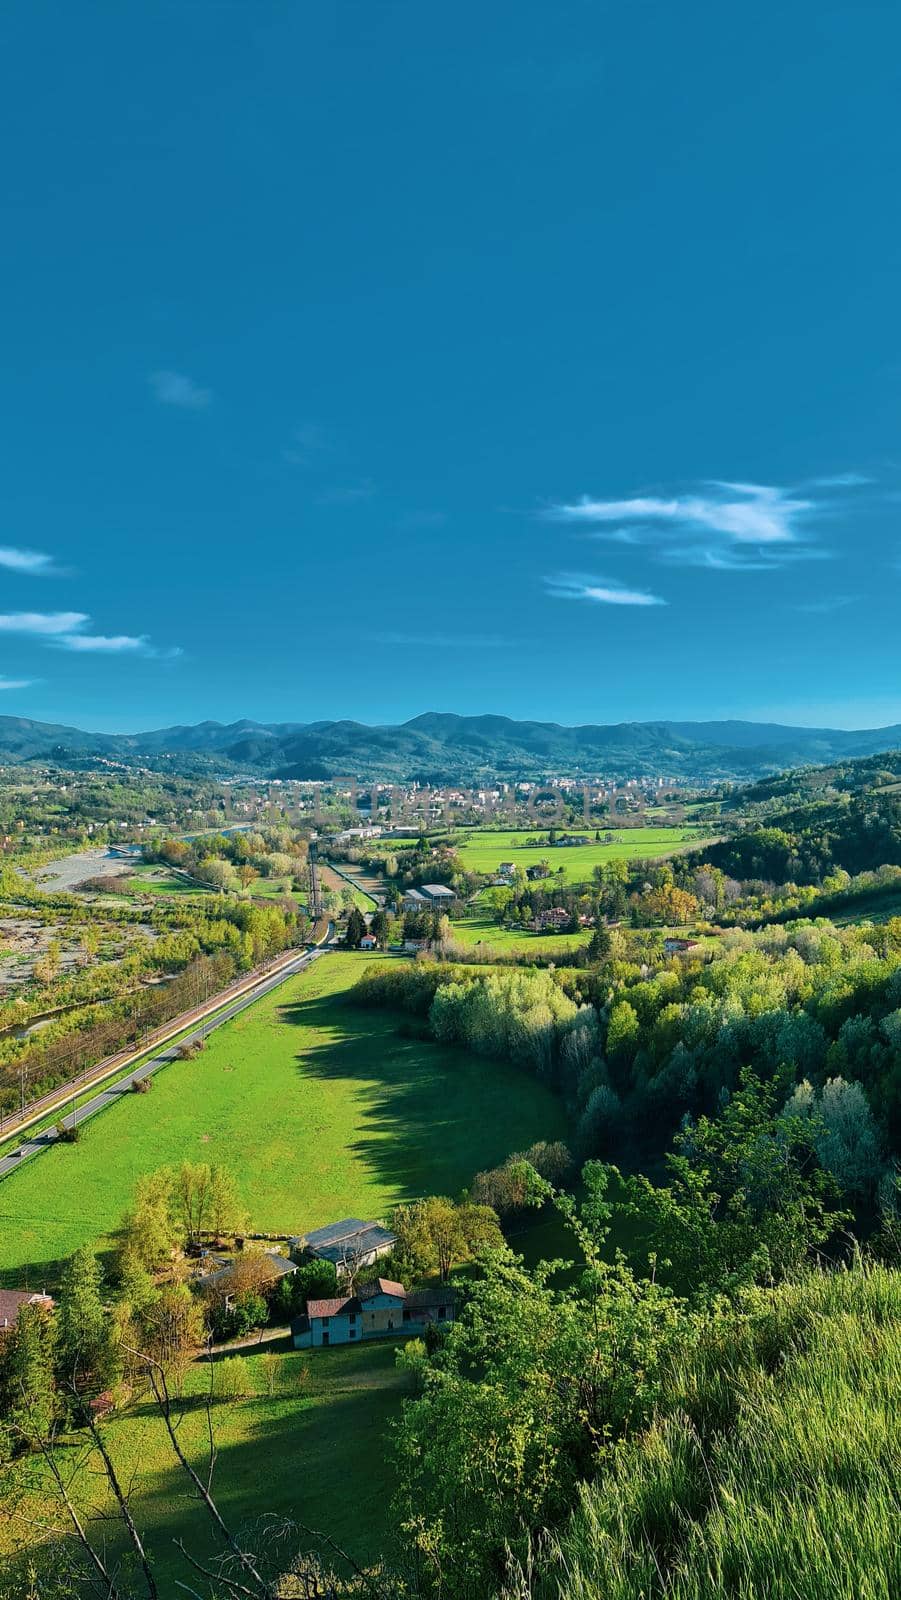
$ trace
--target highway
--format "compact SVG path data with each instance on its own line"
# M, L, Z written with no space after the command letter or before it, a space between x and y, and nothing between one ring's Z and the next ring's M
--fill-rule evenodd
M210 1032L236 1016L291 977L302 971L328 951L330 945L326 942L316 948L299 952L295 959L287 963L211 1015L204 1016L174 1043L164 1044L153 1054L105 1088L101 1088L78 1108L59 1119L66 1128L79 1124L124 1096L132 1094L132 1082L150 1077L157 1071L177 1060L183 1049L202 1042ZM0 1180L20 1169L25 1161L51 1148L58 1138L55 1126L25 1139L19 1147L0 1158ZM210 1001L210 1011L221 1002ZM333 935L330 927L328 939Z

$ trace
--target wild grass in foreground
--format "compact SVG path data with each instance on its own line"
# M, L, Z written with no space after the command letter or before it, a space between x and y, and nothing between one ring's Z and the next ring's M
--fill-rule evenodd
M712 1321L692 1356L673 1374L655 1424L641 1437L623 1444L596 1480L585 1487L569 1525L539 1561L540 1576L507 1590L507 1600L688 1600L888 1600L901 1594L899 1465L901 1450L901 1274L881 1267L811 1277L773 1291L756 1291L737 1314Z

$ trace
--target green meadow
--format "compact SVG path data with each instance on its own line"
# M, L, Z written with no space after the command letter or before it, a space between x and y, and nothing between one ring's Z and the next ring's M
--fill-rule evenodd
M61 1260L86 1241L109 1248L140 1174L184 1160L220 1162L232 1170L254 1226L261 1231L299 1233L347 1215L378 1217L394 1204L428 1192L457 1193L475 1173L539 1138L565 1138L564 1110L550 1090L514 1067L486 1061L461 1050L405 1036L398 1016L345 1004L346 991L372 958L355 954L331 953L211 1035L204 1052L161 1070L147 1096L124 1093L120 1101L85 1124L78 1144L54 1147L0 1182L0 1280L8 1286L53 1284Z
M270 1396L261 1353L242 1356L248 1393L243 1398L215 1403L212 1414L217 1457L213 1486L218 1505L233 1528L245 1527L264 1512L321 1528L360 1563L375 1560L386 1542L393 1474L386 1436L410 1380L396 1367L393 1341L310 1353L289 1350L286 1341L274 1348L284 1357ZM173 1545L182 1538L195 1559L206 1561L222 1549L174 1457L161 1420L149 1403L140 1401L105 1424L105 1441L122 1480L132 1485L131 1509L147 1543L161 1595L178 1595L177 1581L192 1583L192 1573ZM0 1554L15 1571L26 1550L31 1558L51 1527L63 1522L45 1467L33 1457L4 1470L0 1508ZM209 1368L198 1362L187 1373L178 1438L192 1464L205 1475L208 1443L205 1407L197 1403L209 1388ZM84 1445L59 1452L79 1509L96 1514L111 1509L101 1477L86 1468ZM122 1547L113 1522L108 1533L115 1550Z
M594 866L611 861L666 857L678 851L699 846L708 836L702 830L688 826L600 829L602 838L608 830L614 835L611 844L596 841L591 832L589 844L576 846L553 846L536 842L548 832L527 831L477 830L457 833L453 838L461 864L466 870L484 873L495 873L501 861L512 861L523 870L546 859L553 872L563 868L565 881L574 882L589 880ZM568 831L579 834L584 831L577 826Z
M591 936L591 929L584 929L576 933L549 934L545 932L537 933L530 930L505 928L487 917L471 916L454 921L452 925L453 938L461 944L474 946L483 945L499 952L525 952L536 956L557 955L564 962L567 953L586 944Z

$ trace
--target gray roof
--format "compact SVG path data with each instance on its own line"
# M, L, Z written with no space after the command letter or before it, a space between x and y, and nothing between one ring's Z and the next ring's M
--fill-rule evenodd
M396 1235L380 1224L359 1219L346 1219L342 1221L314 1231L304 1237L301 1241L308 1251L320 1258L332 1261L337 1265L349 1257L362 1256L376 1250L387 1250L396 1243Z
M355 1218L348 1218L312 1231L303 1236L307 1245L312 1247L340 1242L351 1235L374 1226L374 1223Z
M444 897L455 898L455 894L453 890L446 886L438 884L425 884L422 886L424 895L433 898L437 898Z

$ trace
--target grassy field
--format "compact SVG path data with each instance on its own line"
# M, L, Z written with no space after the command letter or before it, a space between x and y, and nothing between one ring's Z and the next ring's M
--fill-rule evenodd
M302 1521L325 1531L360 1562L369 1562L384 1548L393 1478L386 1443L387 1427L410 1380L395 1367L393 1340L361 1346L285 1354L277 1393L269 1397L259 1354L244 1357L250 1397L216 1404L213 1414L218 1457L213 1486L221 1510L233 1527L240 1528L265 1511ZM216 1552L207 1517L187 1493L187 1481L176 1465L161 1422L148 1405L139 1404L107 1424L107 1444L125 1483L136 1473L131 1509L149 1544L161 1595L176 1595L178 1579L190 1582L192 1575L172 1544L181 1537L196 1559L204 1560ZM0 1554L9 1557L35 1542L35 1529L60 1520L44 1469L33 1461L3 1474L7 1516L1 1517ZM206 1463L206 1409L186 1407L178 1434L189 1458L198 1467ZM101 1479L82 1470L74 1485L80 1507L104 1508ZM198 1396L206 1393L210 1372L198 1364L187 1374L186 1393Z
M562 866L566 881L584 881L590 878L593 867L609 861L664 857L682 849L696 847L703 843L705 836L699 829L684 827L611 829L614 841L607 845L593 840L586 846L560 847L534 843L541 835L535 831L527 832L478 830L454 835L459 858L464 869L485 873L495 873L500 861L509 860L524 869L546 859L553 872Z
M394 1015L342 1005L342 996L371 957L332 953L212 1034L203 1053L159 1072L150 1095L127 1096L87 1124L78 1144L55 1147L0 1183L0 1280L8 1285L54 1283L58 1263L85 1241L110 1241L141 1173L186 1159L220 1161L232 1170L256 1228L266 1231L301 1232L347 1215L381 1217L392 1204L428 1192L457 1193L478 1170L539 1138L565 1138L563 1109L548 1089L514 1068L401 1035Z
M126 881L126 887L134 894L172 895L196 897L209 895L214 892L204 885L155 868L148 868L130 876Z
M536 954L559 954L562 960L567 953L587 943L591 936L591 929L584 929L577 933L563 933L559 934L537 933L529 930L504 928L487 917L471 916L452 922L452 936L462 944L471 945L483 944L500 952L520 951Z

